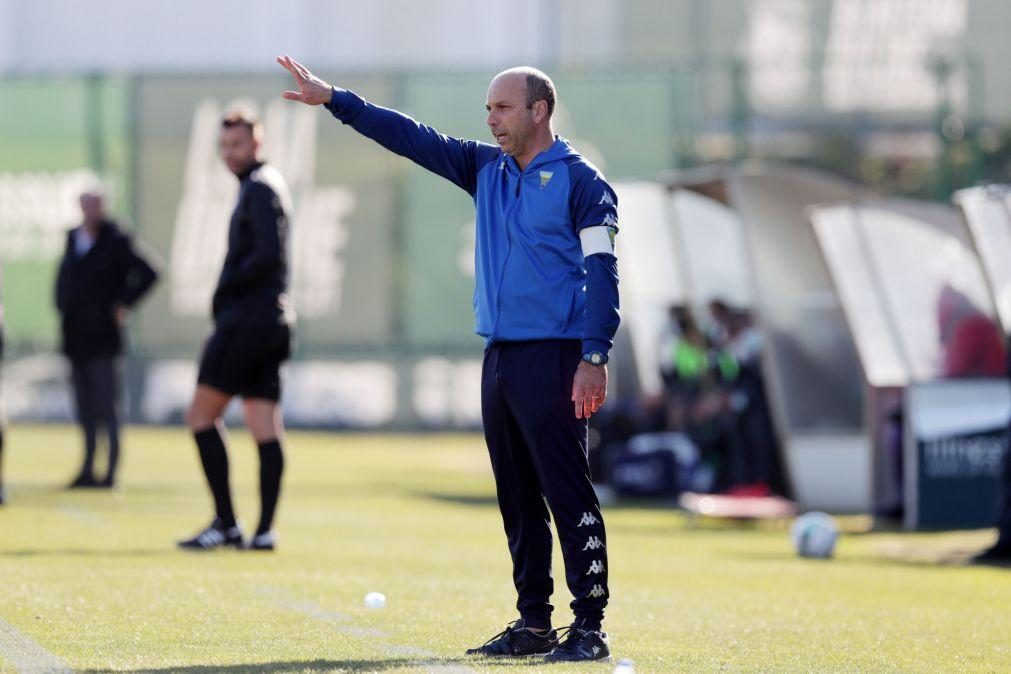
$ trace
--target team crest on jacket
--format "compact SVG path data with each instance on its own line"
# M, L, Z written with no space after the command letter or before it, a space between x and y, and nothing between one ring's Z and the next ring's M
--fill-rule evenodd
M540 171L540 189L544 189L553 176L553 172L547 171Z

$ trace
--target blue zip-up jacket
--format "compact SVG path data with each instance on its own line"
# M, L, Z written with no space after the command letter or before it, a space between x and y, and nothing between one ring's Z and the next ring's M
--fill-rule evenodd
M453 182L473 196L476 209L476 283L474 295L475 331L489 342L553 339L581 339L584 353L608 353L619 323L617 267L613 249L584 257L579 232L587 227L608 227L612 241L617 229L617 198L598 170L561 138L533 159L522 172L513 158L494 145L449 137L396 111L373 105L351 91L335 88L327 108L339 120L392 151Z

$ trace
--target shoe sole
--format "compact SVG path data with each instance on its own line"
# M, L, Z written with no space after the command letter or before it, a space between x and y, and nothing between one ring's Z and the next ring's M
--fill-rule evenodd
M195 552L211 552L223 548L230 548L238 550L243 550L245 549L241 543L224 543L213 547L191 546L185 545L181 543L177 543L177 548L184 551Z
M480 657L496 659L507 659L542 658L547 655L551 651L533 652L525 654L510 654L488 653L466 651L464 655L471 657Z
M613 656L608 655L598 658L576 659L551 659L547 657L543 658L545 662L551 664L560 664L578 662L610 663L614 662Z

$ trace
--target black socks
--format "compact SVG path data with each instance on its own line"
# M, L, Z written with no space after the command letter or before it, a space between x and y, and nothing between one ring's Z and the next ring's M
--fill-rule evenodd
M235 526L236 520L232 503L229 480L229 464L225 444L221 434L216 426L194 433L204 471L214 499L216 514L222 526L227 527ZM284 463L283 451L280 442L276 439L258 444L260 463L261 518L256 533L265 533L271 529L279 496Z
M216 425L207 429L194 433L204 471L214 499L216 515L225 528L235 526L236 522L231 499L229 480L229 466L225 443Z
M256 533L261 534L270 531L280 491L281 478L284 466L283 452L279 441L275 439L258 444L260 460L261 517Z

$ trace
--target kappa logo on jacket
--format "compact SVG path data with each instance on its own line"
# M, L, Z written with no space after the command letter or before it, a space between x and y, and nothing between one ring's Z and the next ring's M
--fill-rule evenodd
M603 542L596 536L591 536L584 547L582 551L592 550L596 550L605 547Z
M584 512L580 521L577 526L577 527L587 526L591 526L600 522L593 514L588 512Z
M599 584L595 584L591 590L588 594L589 597L594 598L600 598L606 594L604 588Z
M606 205L615 206L615 203L610 193L606 189L603 193L598 205Z
M604 572L605 568L602 560L594 560L590 565L589 569L585 575L600 574Z

